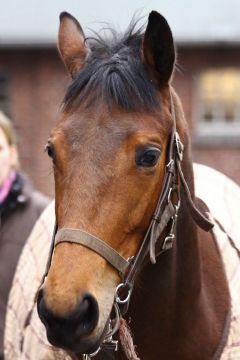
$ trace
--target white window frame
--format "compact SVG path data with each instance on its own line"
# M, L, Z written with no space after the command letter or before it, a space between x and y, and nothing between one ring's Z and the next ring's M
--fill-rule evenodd
M235 112L237 115L233 122L224 120L223 114L224 112L222 108L216 102L216 110L212 112L216 114L219 112L219 119L216 115L214 119L208 122L203 119L203 115L206 108L201 100L200 87L200 77L208 71L218 71L220 72L229 69L229 67L224 68L206 68L199 73L195 78L195 83L193 107L193 120L194 118L193 127L194 125L193 138L194 142L200 145L217 146L222 145L226 145L232 147L240 147L240 93L239 96L239 101L236 108ZM239 76L239 83L240 81L240 68L231 68L237 71Z

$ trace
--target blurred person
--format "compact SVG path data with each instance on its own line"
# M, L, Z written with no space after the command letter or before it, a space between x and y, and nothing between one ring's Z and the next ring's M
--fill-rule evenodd
M10 120L0 110L0 360L3 359L3 335L4 329L6 308L8 296L18 259L23 246L33 226L41 213L49 202L48 198L34 189L27 178L19 171L18 154L16 144L16 136Z

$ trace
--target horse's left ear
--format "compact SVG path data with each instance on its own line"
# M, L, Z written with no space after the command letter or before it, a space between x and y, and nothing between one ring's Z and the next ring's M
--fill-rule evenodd
M150 76L154 83L160 86L165 85L169 82L173 71L175 59L175 50L173 38L171 30L165 18L156 11L152 11L149 16L148 20L148 24L144 35L143 44L143 61L147 68Z
M59 51L64 63L73 78L78 72L79 72L84 65L89 50L85 42L85 36L81 26L77 20L73 16L66 12L62 12L60 15L60 22L58 38L58 47Z

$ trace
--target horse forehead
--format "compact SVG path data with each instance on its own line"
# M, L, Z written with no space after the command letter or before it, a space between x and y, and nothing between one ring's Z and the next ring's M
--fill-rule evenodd
M100 112L99 114L77 114L71 117L63 126L62 130L67 143L73 150L79 148L79 146L84 147L84 145L92 148L98 148L102 145L104 149L116 149L128 139L141 136L145 136L146 138L154 133L158 133L160 138L166 136L168 126L159 120L159 116L152 114L118 114L105 114Z

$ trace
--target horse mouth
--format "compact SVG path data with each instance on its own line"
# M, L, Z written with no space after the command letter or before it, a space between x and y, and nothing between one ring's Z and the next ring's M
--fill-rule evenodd
M45 327L47 338L50 344L56 347L61 348L68 352L76 354L91 354L97 351L107 333L109 328L110 314L105 318L99 321L99 309L98 304L95 298L89 294L85 294L81 299L78 305L70 315L65 317L58 316L49 309L45 302L43 290L40 290L38 294L37 303L37 308L39 317Z
M102 336L101 336L97 338L87 339L71 338L71 339L65 336L61 336L61 334L57 333L51 333L47 328L47 336L49 343L56 347L61 348L67 352L73 355L79 356L83 354L91 354L97 351L102 341Z
M78 357L83 354L90 354L94 353L98 350L102 343L105 337L108 330L109 324L109 318L104 327L103 331L96 335L90 335L82 337L78 335L77 327L74 334L65 327L64 324L50 327L46 324L45 324L47 338L50 344L54 346L62 349L69 353L75 359L74 355Z

